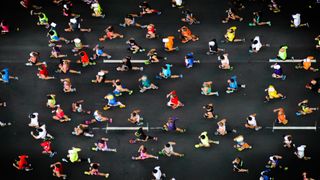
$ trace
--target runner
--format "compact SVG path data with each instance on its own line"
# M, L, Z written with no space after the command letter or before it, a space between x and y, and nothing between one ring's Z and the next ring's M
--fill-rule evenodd
M103 98L108 100L107 106L106 104L103 108L103 110L107 111L105 110L107 110L111 108L112 107L119 106L119 108L125 108L126 106L122 103L119 101L117 101L113 94L109 94L107 95Z
M70 78L66 78L64 79L60 79L61 83L63 83L63 90L65 93L76 92L76 88L73 88L71 82Z
M132 156L132 160L143 160L152 158L153 159L157 159L158 161L159 157L157 156L155 156L147 153L147 148L143 145L141 145L138 150L139 155L136 157Z
M184 26L182 27L177 31L181 33L181 41L182 43L186 43L190 41L195 41L199 40L199 37L193 34L192 33L190 29L188 27Z
M107 39L111 40L114 39L119 38L123 38L124 36L124 35L117 33L114 31L114 27L113 26L109 26L103 31L105 32L105 36L104 34L103 36L99 38L99 41L103 42L104 41Z
M143 117L140 116L140 110L138 109L136 109L132 111L130 115L130 118L128 118L128 121L131 123L138 125L138 126L143 125Z
M171 68L174 66L171 64L166 64L160 69L162 69L158 76L156 76L156 78L161 79L163 78L166 79L170 78L173 79L179 78L183 78L183 75L182 74L178 75L172 75Z
M177 132L182 133L186 132L186 129L176 127L176 121L179 119L175 117L169 117L167 122L163 125L163 130L169 132L169 131L173 131Z
M283 71L281 65L278 63L276 63L270 66L273 70L274 69L272 76L272 77L276 79L280 79L284 80L286 79L286 75L283 74Z
M284 99L287 97L282 94L277 92L277 91L273 85L269 85L267 89L264 90L269 93L267 94L269 95L265 96L265 98L264 102L269 102L270 100L277 99Z
M181 21L189 24L189 25L196 24L200 24L200 21L192 14L194 13L190 11L192 10L187 9L185 10L184 11L183 9L182 14L186 16L185 17L181 19Z
M71 118L70 118L65 114L63 110L60 106L60 105L55 106L57 107L57 109L52 111L52 113L56 113L54 114L56 115L52 116L53 119L61 122L66 122L71 121Z
M126 56L126 57L122 59L122 64L121 66L116 68L117 72L118 71L124 72L133 70L134 71L143 71L143 67L141 67L133 66L131 60L131 56Z
M170 141L168 143L164 145L164 147L160 152L159 150L159 155L164 155L168 157L174 156L179 157L183 157L184 155L185 154L178 153L174 151L173 146L176 145L176 142Z
M242 151L246 149L252 149L252 146L247 143L244 141L244 137L241 135L238 136L233 139L236 143L236 145L234 145L234 149L235 147L238 151Z
M209 55L216 54L220 52L224 52L226 50L224 49L219 48L217 43L216 39L212 39L211 42L210 40L208 44L209 48L209 52L208 50L207 55Z
M243 165L243 161L240 157L236 157L232 162L233 166L233 170L234 172L243 173L243 172L245 173L249 173L248 169L245 169Z
M203 115L204 118L209 119L217 119L218 117L218 115L214 113L214 107L212 103L210 103L208 104L204 106L203 105L203 109L205 109L205 113Z
M0 81L2 81L4 83L9 83L9 80L12 79L18 80L19 78L16 76L10 76L9 71L9 69L7 68L3 68L5 69L2 69L0 73L1 75Z
M52 168L53 174L53 176L60 178L65 179L68 177L66 176L68 175L64 174L63 173L62 163L61 162L57 162L55 163L50 165L50 168Z
M115 80L110 80L106 79L106 74L110 73L109 72L108 70L101 70L97 73L96 78L95 80L91 80L92 83L113 83L114 81Z
M207 134L209 134L205 131L203 132L202 132L198 138L199 138L200 142L200 143L195 145L195 148L205 147L209 148L207 147L211 147L211 144L219 144L219 141L214 141L210 139L209 138Z
M156 90L157 88L158 90L158 86L154 85L156 84L151 83L147 76L145 75L142 76L142 77L137 80L140 82L140 86L139 86L141 94L142 93L150 89Z
M34 169L32 168L30 163L26 160L30 157L27 155L21 155L17 157L19 158L19 160L15 160L15 162L13 164L14 167L19 170L30 171Z
M179 49L178 47L174 47L174 41L175 37L173 36L168 36L164 38L163 37L162 41L164 44L165 51L169 52L178 51Z
M305 58L305 60L304 58L302 62L295 66L296 69L303 69L307 71L318 72L319 70L319 68L316 68L312 67L312 62L310 61L314 60L314 57L313 56L309 56Z
M234 10L231 8L227 9L225 12L227 13L227 17L223 20L222 19L222 23L227 23L231 20L235 21L238 20L241 22L242 20L243 22L243 18L235 14Z
M107 116L103 116L102 112L98 111L100 110L95 110L93 114L94 118L94 119L89 120L85 121L85 124L89 125L97 122L104 122L109 121L109 123L112 123L113 122L112 118L108 118Z
M306 99L298 103L298 105L300 108L301 109L297 112L296 113L297 116L310 114L314 112L314 111L318 111L319 109L319 107L309 107L308 103L309 103L308 99Z
M245 41L244 37L243 39L236 38L236 33L237 27L235 26L231 26L233 27L228 28L226 34L224 35L225 39L225 40L221 42L245 42Z
M207 82L203 82L201 90L201 94L207 96L213 96L211 95L219 96L219 95L218 91L212 92L212 83L214 82L210 81L205 81Z
M295 28L302 27L309 27L309 25L310 24L306 23L301 24L301 14L299 13L294 14L292 16L293 20L291 20L291 24L290 26Z
M84 174L88 175L97 176L101 176L107 178L109 177L109 173L103 173L99 171L100 164L98 163L90 163L89 171L85 171Z
M102 137L104 138L99 139L97 143L94 143L95 147L90 148L94 151L98 151L109 152L118 152L116 151L118 150L109 148L107 144L109 140L110 139L106 138Z
M262 127L257 125L256 117L256 113L249 115L246 120L247 120L246 124L245 125L246 128L250 129L254 129L256 131L260 130L261 128L262 130Z
M91 111L84 110L82 106L82 105L84 102L84 100L79 100L75 102L73 102L71 108L72 106L72 111L75 112L89 114L91 114Z
M94 135L91 131L88 125L86 124L80 124L74 128L72 132L72 134L78 136L82 135L86 137L90 137L90 138L94 137Z
M254 12L253 13L253 20L250 24L249 22L249 26L261 26L266 25L271 26L271 21L261 22L260 17L260 12L256 12L258 11Z
M289 122L288 121L285 114L284 108L279 108L275 109L272 111L278 114L277 117L276 123L282 124L285 125Z
M177 95L176 96L176 91L174 90L172 91L168 94L167 93L166 97L171 99L169 101L167 104L167 106L171 107L173 109L177 109L178 107L182 107L185 105L181 102L180 101Z
M92 8L93 12L91 15L94 17L98 17L103 18L105 17L105 14L103 14L103 9L102 9L100 4L99 4L98 0L95 0L91 5L91 10Z

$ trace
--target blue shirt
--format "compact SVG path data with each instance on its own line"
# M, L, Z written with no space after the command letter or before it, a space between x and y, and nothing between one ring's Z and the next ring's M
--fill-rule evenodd
M6 83L10 82L9 81L9 72L8 68L6 68L2 70L2 74L3 72L2 76L2 80Z
M168 68L164 69L163 67L162 72L163 73L165 77L170 77L171 75L171 69L172 65L168 64L164 65Z

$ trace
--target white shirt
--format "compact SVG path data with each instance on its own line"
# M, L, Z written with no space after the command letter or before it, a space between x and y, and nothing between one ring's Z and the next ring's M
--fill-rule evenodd
M229 64L229 60L227 55L223 55L224 57L223 61L221 58L221 64Z
M304 153L306 146L307 145L302 145L298 147L297 148L297 154L298 158L302 159L303 157L304 159Z
M289 144L293 141L289 140L289 137L291 136L287 135L284 137L284 143Z
M260 39L259 35L258 37L257 35L253 40L253 41L257 41L256 45L255 43L254 45L253 42L251 46L252 50L257 51L259 51L261 49L262 45Z
M247 123L252 126L257 126L257 124L256 120L254 116L248 116L251 117L251 120L247 120Z
M175 0L176 4L176 5L181 6L182 4L182 0Z
M39 126L38 117L39 114L36 112L31 114L35 116L34 118L29 118L31 119L31 123L30 121L29 126L35 127Z
M209 44L209 46L215 46L215 42L213 41L211 41L207 44Z
M297 27L301 24L301 16L300 18L301 14L298 13L293 15L292 14L294 26Z
M99 4L98 3L94 3L91 5L91 9L95 9L99 7Z
M42 129L42 132L39 132L38 136L34 137L37 139L45 139L47 134L46 127L47 126L43 125L38 128Z
M161 180L162 174L161 169L160 171L160 166L156 166L154 169L158 171L155 173L154 172L152 173L155 179L157 180Z

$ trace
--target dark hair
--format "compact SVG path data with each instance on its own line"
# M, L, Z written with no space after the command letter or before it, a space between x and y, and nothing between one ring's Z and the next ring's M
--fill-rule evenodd
M201 139L205 139L205 135L201 135L200 137Z
M62 164L58 163L54 165L56 166L54 167L60 168L62 166L60 165Z
M252 117L250 116L246 118L248 119L246 120L252 120Z
M42 13L40 14L39 15L40 18L44 18L44 14Z
M171 146L168 142L165 146L168 148Z
M257 44L258 42L259 41L255 40L254 39L253 44Z
M48 34L50 35L54 35L54 31L52 30L50 30Z
M222 55L219 56L222 61L225 57Z
M232 82L236 81L234 79L230 79L231 83Z
M29 118L34 118L37 117L33 114L29 114Z
M93 163L91 167L94 169L96 169L100 166L96 163Z
M152 172L155 174L158 172L157 168L156 170L155 168Z

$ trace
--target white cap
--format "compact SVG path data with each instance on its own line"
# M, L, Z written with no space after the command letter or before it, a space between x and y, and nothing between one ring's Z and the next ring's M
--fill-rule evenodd
M215 44L215 42L214 41L210 41L209 44L209 46L214 46Z
M297 150L300 151L304 151L306 147L306 145L302 145L298 147Z
M50 26L52 27L56 27L57 24L53 22L51 22Z
M274 69L278 70L282 67L278 64L276 64L275 66L274 64Z
M100 76L104 76L106 74L102 71L99 71L98 74Z
M166 43L170 41L169 40L168 38L164 38L163 37L162 42Z
M82 41L78 38L75 38L74 41L76 43L80 43Z
M291 16L295 19L296 18L298 18L302 15L298 13Z
M72 18L71 20L70 18L70 22L74 24L77 22L76 18Z
M241 135L240 135L235 138L233 139L237 142L243 142L244 141L244 137Z

